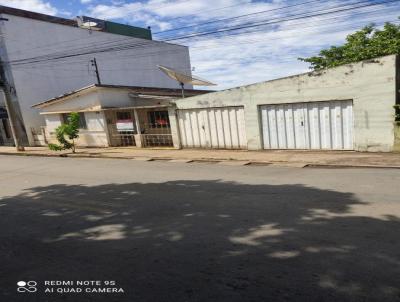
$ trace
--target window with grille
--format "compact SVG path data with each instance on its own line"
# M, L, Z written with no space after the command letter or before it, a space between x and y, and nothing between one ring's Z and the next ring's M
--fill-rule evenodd
M170 126L169 118L168 115L168 111L150 111L152 112L148 112L148 118L150 125L150 127L155 128L169 128Z

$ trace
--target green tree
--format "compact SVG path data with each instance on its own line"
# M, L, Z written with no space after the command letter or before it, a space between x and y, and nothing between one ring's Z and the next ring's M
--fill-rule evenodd
M79 136L79 114L75 112L69 114L68 119L68 123L64 123L56 128L56 137L60 145L54 144L48 144L49 150L60 151L68 149L72 149L72 152L75 153L75 141Z
M327 49L321 50L318 56L314 56L307 58L299 58L299 60L310 63L311 64L310 68L314 70L329 68L360 61L393 54L400 54L400 26L392 23L386 23L382 29L378 29L374 24L365 27L347 36L344 45L340 46L332 46Z

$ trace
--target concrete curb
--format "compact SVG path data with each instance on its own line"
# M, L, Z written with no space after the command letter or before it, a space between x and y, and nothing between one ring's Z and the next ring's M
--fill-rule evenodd
M114 155L110 156L106 156L97 154L84 154L74 153L52 154L48 153L44 154L35 154L23 152L17 153L0 152L0 155L27 156L38 157L53 157L76 158L86 158L109 159L120 159L142 161L146 162L157 161L167 161L175 163L216 163L228 166L271 166L305 168L367 168L390 169L400 169L400 166L370 165L353 165L334 164L324 163L308 163L300 162L278 161L260 161L244 160L242 159L238 160L230 158L229 159L213 158L193 158L189 159L181 158L155 157L133 156L118 156Z

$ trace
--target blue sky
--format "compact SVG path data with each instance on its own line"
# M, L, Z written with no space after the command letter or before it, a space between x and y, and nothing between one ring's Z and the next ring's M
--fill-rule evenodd
M277 78L307 71L308 65L297 60L298 57L315 55L322 48L343 43L346 35L372 22L380 25L387 21L398 22L397 18L400 13L400 1L393 4L385 4L300 20L293 20L260 27L255 31L237 31L235 35L223 34L219 36L173 41L190 47L192 65L195 69L194 73L217 83L221 89ZM68 18L83 15L139 26L152 26L154 38L160 40L201 31L214 30L250 22L264 22L272 20L281 20L295 14L309 14L321 10L328 11L342 8L355 3L361 5L385 0L335 0L331 1L283 0L260 1L248 0L145 0L141 1L123 0L0 0L0 4ZM248 17L203 25L192 25L253 13L259 13ZM190 26L179 31L167 31L173 29Z

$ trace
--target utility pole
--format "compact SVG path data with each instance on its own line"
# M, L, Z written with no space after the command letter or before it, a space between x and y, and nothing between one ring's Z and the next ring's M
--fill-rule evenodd
M91 61L93 67L94 65L97 79L97 82L100 86L101 84L101 82L99 72L97 63L96 58L93 58Z
M4 92L6 109L8 117L13 138L15 146L17 151L24 151L24 147L23 147L18 135L17 124L17 120L16 113L13 107L11 92L11 87L7 81L6 74L3 61L0 58L0 86ZM8 21L8 19L4 18L0 18L0 21Z

